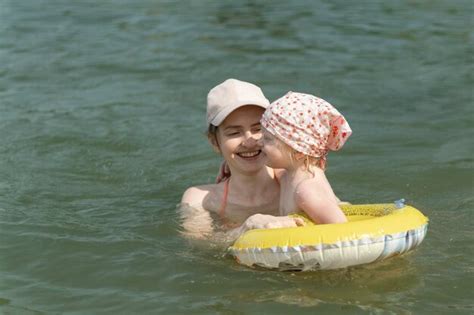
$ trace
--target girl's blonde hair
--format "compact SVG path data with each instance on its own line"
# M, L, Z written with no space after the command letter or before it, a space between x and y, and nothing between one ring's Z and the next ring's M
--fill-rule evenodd
M296 161L300 159L296 157L297 153L304 155L303 160L304 158L303 164L305 168L305 170L309 172L313 175L315 174L315 168L319 168L323 170L324 170L323 164L322 163L322 159L318 157L313 157L299 152L285 143L279 139L280 149L281 149L289 155L292 163L296 163Z

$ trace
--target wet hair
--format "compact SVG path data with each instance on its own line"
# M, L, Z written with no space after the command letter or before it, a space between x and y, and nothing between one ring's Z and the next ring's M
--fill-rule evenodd
M211 124L209 124L206 134L208 137L213 136L215 137L217 133L218 128L219 127Z
M206 134L209 140L213 143L214 143L218 146L219 146L218 139L217 141L217 136L218 126L216 126L211 124L210 123L206 132Z

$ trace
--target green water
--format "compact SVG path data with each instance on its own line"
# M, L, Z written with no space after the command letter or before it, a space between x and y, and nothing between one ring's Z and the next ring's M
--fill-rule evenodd
M473 208L474 204L473 169L474 142L473 61L473 1L216 1L106 0L102 1L0 0L0 312L7 314L361 314L473 314ZM220 249L188 242L180 237L176 206L184 190L191 185L212 182L220 161L204 140L206 91L229 76L258 83L271 101L290 90L315 94L333 103L347 118L355 132L342 151L329 156L328 176L338 196L354 203L389 202L403 197L430 217L429 233L421 246L412 254L371 265L336 271L293 273L253 270L238 265Z

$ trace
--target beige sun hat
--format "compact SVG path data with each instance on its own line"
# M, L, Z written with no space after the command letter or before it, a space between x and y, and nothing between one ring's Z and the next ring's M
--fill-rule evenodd
M271 104L264 95L261 89L257 85L231 78L211 89L207 97L207 123L215 126L219 126L229 114L238 108L247 105L254 105L266 108Z

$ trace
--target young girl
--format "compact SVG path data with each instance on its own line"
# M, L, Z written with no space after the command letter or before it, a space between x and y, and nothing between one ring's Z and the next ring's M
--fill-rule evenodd
M267 157L267 166L284 170L278 175L281 186L280 199L280 216L303 211L315 222L321 224L334 223L342 223L348 221L338 205L338 201L325 175L326 157L329 150L339 150L350 135L352 131L342 115L330 104L322 99L308 94L289 92L286 95L272 103L263 114L261 124L264 129L263 144L263 150Z

